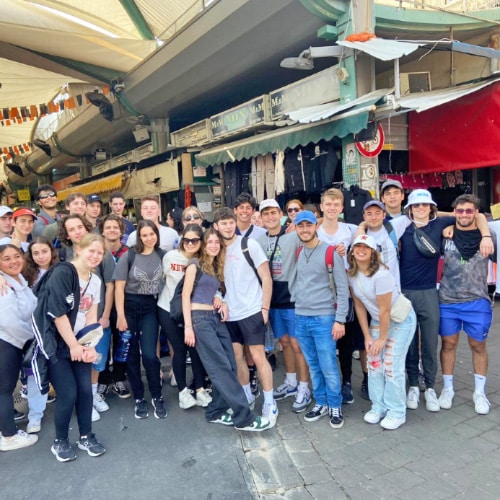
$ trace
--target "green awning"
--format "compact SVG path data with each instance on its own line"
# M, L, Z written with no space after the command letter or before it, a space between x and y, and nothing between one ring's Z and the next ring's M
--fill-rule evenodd
M256 156L275 152L279 150L283 151L287 148L294 148L300 145L304 146L310 143L318 143L321 139L330 140L335 137L342 138L350 134L355 134L366 127L371 109L365 106L347 112L327 120L305 124L289 126L281 129L225 144L206 150L195 155L195 165L200 166L212 166L244 159L249 159Z

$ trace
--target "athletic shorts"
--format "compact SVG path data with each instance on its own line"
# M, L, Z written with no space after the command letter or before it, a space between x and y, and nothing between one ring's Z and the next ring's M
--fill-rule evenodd
M265 337L267 328L264 322L262 312L259 312L251 316L237 321L229 321L225 323L230 333L232 343L238 343L244 345L265 345Z
M464 303L448 304L440 304L440 330L439 332L441 336L448 336L453 335L463 330L468 336L479 342L486 341L492 321L492 310L491 303L486 299L479 299L474 301Z
M291 308L287 309L271 308L269 317L274 336L277 340L281 338L287 334L291 337L295 337L295 309Z
M95 371L100 372L104 370L108 358L110 346L111 334L111 328L109 327L103 329L104 334L96 346L96 350L99 359L91 366Z

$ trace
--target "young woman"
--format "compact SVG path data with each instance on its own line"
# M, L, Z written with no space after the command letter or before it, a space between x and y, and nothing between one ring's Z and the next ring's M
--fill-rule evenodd
M287 227L286 231L287 233L295 230L295 225L294 221L298 213L304 210L304 205L300 200L296 199L291 199L286 203L285 207L286 217L285 222L285 226Z
M269 420L265 417L257 416L250 410L245 393L237 378L235 358L229 333L224 323L227 317L227 305L215 296L220 287L224 277L225 248L218 232L211 227L204 234L200 259L191 261L186 268L182 299L184 322L184 336L186 344L191 347L195 347L212 382L212 400L206 410L206 417L209 422L235 426L238 430L253 431L262 431L271 428ZM202 272L196 287L194 285L198 267ZM232 415L227 411L232 408Z
M368 360L368 381L369 393L372 404L371 410L365 414L364 419L367 423L374 424L379 423L384 429L393 430L399 428L406 420L405 360L407 352L415 331L416 317L411 306L405 320L397 323L391 319L391 308L400 295L392 275L382 262L374 239L366 234L356 238L348 255L349 271L349 283L356 313L364 336ZM373 320L368 325L368 312Z
M166 221L169 227L173 229L182 237L183 226L182 217L183 211L180 207L176 207L168 212Z
M162 291L158 302L159 310L159 317L162 328L167 332L167 336L173 348L173 356L172 363L173 371L179 392L179 406L183 409L187 409L197 405L205 407L210 403L211 397L203 388L205 371L196 349L187 346L184 341L184 328L171 319L169 314L170 308L170 303L177 285L183 276L186 265L192 258L199 258L203 231L200 225L194 224L188 224L184 230L179 249L168 252L163 259L163 273L166 280L166 284ZM193 375L196 391L196 399L187 386L186 375L186 357L188 350L191 358Z
M37 382L43 393L48 390L48 380L52 383L57 393L54 416L56 435L51 451L59 462L75 460L76 455L68 440L70 420L75 407L80 437L77 443L79 448L88 452L89 456L99 456L105 453L105 449L92 432L91 418L93 405L91 381L91 368L97 357L95 348L81 345L77 339L77 335L85 326L97 323L97 311L100 298L101 280L92 271L102 261L105 250L102 238L96 234L87 234L78 243L73 245L74 254L73 261L60 263L50 268L33 289L39 300L33 316L34 329L38 347L32 364Z
M117 314L117 327L120 332L128 330L132 333L127 362L127 374L135 401L135 417L140 420L148 417L148 405L144 397L144 386L141 375L141 358L145 369L153 404L155 417L161 419L166 418L167 414L163 399L160 372L160 361L157 355L158 333L157 301L163 285L162 266L163 251L159 247L160 236L156 224L148 220L141 220L137 227L137 244L126 253L118 262L114 273L115 285L115 303Z
M196 224L203 228L203 223L204 219L203 215L200 210L196 207L192 206L187 206L182 213L182 223L184 228L189 224Z
M0 379L0 451L8 451L29 446L37 442L38 437L17 430L14 418L14 404L12 395L15 389L21 367L22 357L22 350L25 343L33 338L33 331L31 325L31 315L36 305L36 299L26 282L21 273L24 262L22 251L13 244L0 245L0 274L8 284L4 293L0 295L0 364L2 373Z

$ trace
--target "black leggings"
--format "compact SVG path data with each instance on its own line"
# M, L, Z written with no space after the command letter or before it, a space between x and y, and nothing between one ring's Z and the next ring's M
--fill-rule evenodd
M173 372L178 385L179 392L187 387L186 374L186 355L189 350L192 363L192 370L196 389L204 387L205 370L198 354L194 347L188 347L184 341L184 331L182 327L179 327L177 323L170 318L170 314L159 306L159 318L162 328L166 331L168 339L172 345L174 352L172 363Z
M58 358L56 363L49 363L49 379L56 391L57 396L54 413L54 419L57 439L68 439L69 427L73 409L76 408L76 414L79 428L80 436L84 436L91 432L92 428L91 420L93 401L91 381L91 372L92 364L72 361L68 358Z
M21 366L22 350L5 341L0 339L0 367L1 371L0 380L0 432L6 437L10 437L16 434L17 430L14 418L14 404L12 395L15 389L19 375Z

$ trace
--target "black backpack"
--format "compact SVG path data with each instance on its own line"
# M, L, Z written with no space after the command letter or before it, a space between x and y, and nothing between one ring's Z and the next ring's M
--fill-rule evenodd
M182 326L184 321L183 317L182 300L182 294L184 283L185 277L184 275L176 286L174 293L170 302L170 316L172 320L176 322L180 326ZM196 287L201 277L202 273L201 269L197 266L196 274L195 279L193 286L193 292Z

